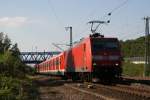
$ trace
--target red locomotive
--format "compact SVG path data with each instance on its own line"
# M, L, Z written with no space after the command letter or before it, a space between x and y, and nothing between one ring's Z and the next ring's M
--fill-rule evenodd
M47 73L56 75L60 75L64 77L74 79L72 80L81 79L90 80L94 78L105 79L105 78L109 78L120 77L122 72L122 66L121 68L122 63L122 59L119 41L118 40L117 38L106 38L103 36L97 33L91 28L91 32L92 30L94 34L93 34L86 38L81 40L79 43L68 50L67 50L63 52L57 56L51 58L37 65L36 66L37 72L42 73ZM93 24L94 22L92 21L91 23Z
M36 66L37 70L37 72L42 73L47 73L51 74L60 75L64 76L68 78L77 79L82 78L86 79L97 78L103 79L104 78L120 77L121 75L122 70L121 65L121 55L119 42L117 38L105 38L100 35L96 34L94 34L82 40L75 46L68 50L64 52L63 52L57 56L51 58L41 63Z

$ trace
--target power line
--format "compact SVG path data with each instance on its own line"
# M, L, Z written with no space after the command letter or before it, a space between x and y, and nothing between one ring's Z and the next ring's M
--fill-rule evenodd
M102 18L109 17L110 17L110 18L108 19L109 23L111 19L112 18L109 16L113 15L111 14L113 13L125 5L130 1L128 0L126 0L124 1L117 6L115 7L109 12L105 14L104 15Z
M130 1L128 0L123 1L121 4L120 4L114 8L108 13L104 14L104 16L100 18L110 17L112 14L112 13L119 9L125 5ZM89 19L87 18L92 15L94 12L93 13L94 10L91 11L93 12L90 12L89 16L85 19ZM108 20L110 23L111 18L109 18ZM79 24L78 26L80 26ZM85 29L84 28L84 30L85 30Z
M120 4L113 9L112 8L112 12L111 10L107 15L109 16L114 12L119 9L125 5L130 1L128 0L126 0Z
M51 10L53 13L53 14L57 21L60 27L62 27L64 30L64 25L57 15L54 8L53 4L51 0L48 0L48 3L51 5L49 6Z

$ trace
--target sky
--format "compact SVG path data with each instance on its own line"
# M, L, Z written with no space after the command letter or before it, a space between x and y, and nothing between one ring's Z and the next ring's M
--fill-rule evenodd
M65 27L72 26L73 28L73 41L77 41L84 37L86 37L91 34L90 29L90 25L86 23L92 20L103 20L105 21L110 20L110 24L103 25L97 30L106 37L116 37L120 40L134 39L144 35L145 24L143 20L144 16L150 16L150 0L0 0L0 32L3 32L9 36L13 43L18 43L19 49L22 51L53 51L58 49L51 44L54 43L69 44L69 31L65 31ZM112 12L111 16L107 16L108 12ZM64 49L68 47L62 46Z

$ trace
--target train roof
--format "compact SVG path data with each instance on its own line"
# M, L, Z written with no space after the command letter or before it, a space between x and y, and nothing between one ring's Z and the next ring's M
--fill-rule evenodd
M103 37L105 36L100 34L100 33L96 33L94 34L90 34L89 37L91 38L95 38L108 39L117 39L117 37Z

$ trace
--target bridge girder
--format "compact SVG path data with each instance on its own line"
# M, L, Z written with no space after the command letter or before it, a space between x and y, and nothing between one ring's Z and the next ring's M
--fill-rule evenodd
M61 52L55 51L51 52L22 52L20 53L20 57L23 63L30 64L37 64L42 62L46 60L47 59L51 58L52 57L59 54Z

